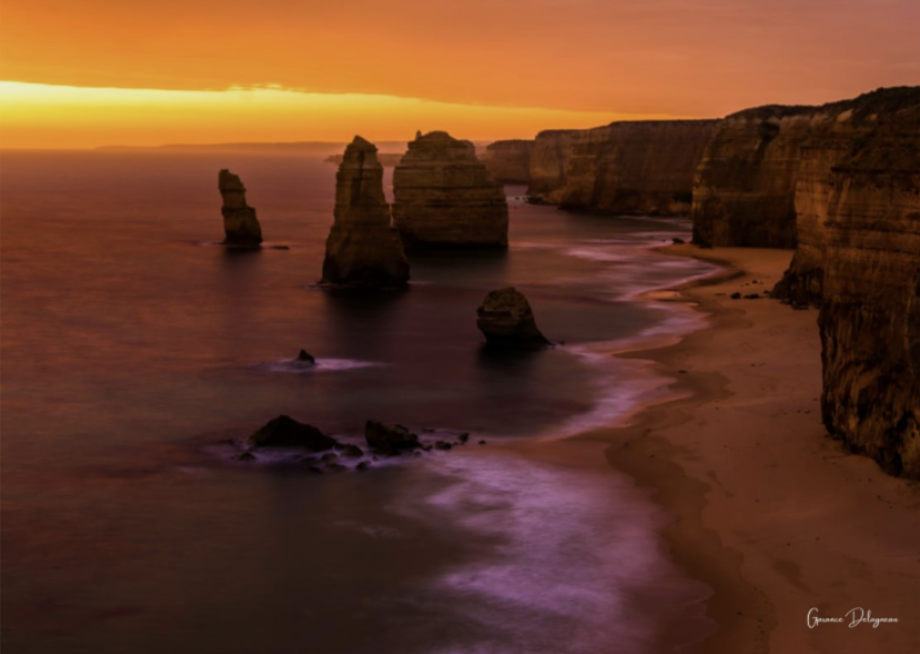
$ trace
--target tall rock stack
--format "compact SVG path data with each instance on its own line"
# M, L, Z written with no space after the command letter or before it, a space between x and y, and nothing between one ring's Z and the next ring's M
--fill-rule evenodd
M558 203L561 209L631 215L686 215L690 213L694 175L705 149L719 126L719 120L686 120L682 121L639 121L618 122L602 127L582 131L572 137L565 181L558 191Z
M403 287L409 280L409 265L396 231L391 225L390 211L383 192L383 168L378 160L376 146L357 135L346 150L336 178L336 199L333 225L327 240L322 279L323 284L355 287L376 288Z
M482 159L492 177L500 182L508 184L527 184L530 179L530 159L534 144L534 140L523 140L517 139L497 141L487 146L485 153Z
M247 205L245 196L246 190L239 177L225 168L219 171L219 191L223 200L222 212L225 234L224 244L229 246L258 248L262 241L261 227L257 218L255 209Z
M408 151L395 169L393 178L394 190L393 219L406 248L417 248L427 246L485 246L508 247L508 207L502 186L491 177L483 164L477 158L472 143L455 139L445 132L437 131L419 136L408 145Z
M825 217L823 259L823 299L819 319L822 342L823 380L822 415L829 433L852 449L872 455L889 473L920 479L920 103L899 111L888 111L887 117L867 136L854 141L826 176L815 202L822 202L821 215ZM872 113L880 117L882 109L876 105ZM859 120L858 111L849 119Z

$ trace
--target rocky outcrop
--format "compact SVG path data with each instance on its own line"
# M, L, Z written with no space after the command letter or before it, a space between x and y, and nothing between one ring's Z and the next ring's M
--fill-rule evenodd
M239 177L225 168L219 171L219 191L223 200L222 212L225 234L224 245L240 247L259 247L262 241L261 227L256 215L256 210L247 205L245 196L246 190Z
M395 169L393 178L394 192L393 219L406 248L417 248L427 246L486 246L507 247L508 207L502 186L491 177L483 164L477 159L474 146L469 142L455 139L445 132L435 131L418 137L409 144L409 150Z
M489 293L477 311L477 326L484 335L490 346L518 349L537 349L551 344L538 329L529 303L525 296L512 287L506 287Z
M570 145L564 183L556 192L558 204L562 209L632 215L656 215L669 216L690 214L694 174L706 148L720 123L716 120L688 120L684 121L650 121L618 122L602 127L582 131L573 136Z
M822 176L820 213L823 217L823 299L819 319L821 333L824 388L822 398L822 416L830 435L844 442L850 449L871 455L888 472L920 479L920 102L910 108L888 113L876 106L872 110L880 121L869 135L854 141L826 176ZM869 119L856 108L848 120Z
M528 187L528 196L530 201L535 203L558 204L561 199L566 181L572 140L581 130L547 130L539 133L535 139L530 158L530 179Z
M376 147L357 135L347 148L337 174L334 223L327 239L322 284L354 287L375 288L404 287L409 278L409 265L397 233L391 225L390 211L383 192L383 169L376 157Z
M317 428L311 425L299 422L286 415L281 415L269 422L248 438L248 445L252 448L269 447L301 448L314 452L326 451L341 445L333 438L325 435Z
M365 427L365 438L369 448L378 454L389 455L396 455L422 447L417 434L411 432L405 426L373 420L367 420Z
M507 184L527 184L530 180L530 159L534 144L534 140L522 140L518 139L497 141L487 146L482 159L488 171L495 180Z
M846 200L836 193L840 180L836 169L844 160L853 157L853 148L872 138L877 130L886 130L888 122L903 114L906 108L920 106L920 87L881 89L854 99L820 107L810 117L808 137L800 147L798 157L800 161L794 195L798 244L791 265L773 291L773 296L794 303L821 303L824 274L824 252L828 239L825 226L830 223L839 203ZM872 210L884 212L886 208L879 206ZM903 118L897 118L897 125L903 125Z
M394 167L399 164L403 156L403 153L379 153L378 151L377 157L380 164L384 167ZM325 163L341 164L344 160L344 154L335 154L327 156L324 160Z

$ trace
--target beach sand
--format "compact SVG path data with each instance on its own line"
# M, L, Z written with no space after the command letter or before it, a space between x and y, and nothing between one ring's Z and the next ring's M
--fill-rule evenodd
M664 535L672 556L689 575L714 589L705 610L720 628L696 649L708 653L884 652L890 654L920 652L920 485L884 475L871 459L850 454L826 435L820 418L821 362L816 309L796 310L772 300L730 300L729 295L737 290L745 294L772 288L793 256L791 251L744 249L701 250L685 245L666 248L667 253L695 256L726 264L727 270L716 278L688 285L675 294L657 294L658 300L693 302L709 316L711 326L667 347L619 355L654 360L659 374L674 377L675 399L644 408L627 426L584 433L576 440L609 442L605 453L611 466L630 475L674 516ZM873 618L897 618L897 623L850 625L854 608L870 611ZM823 623L809 629L806 618L813 607L821 618L843 618L844 623Z

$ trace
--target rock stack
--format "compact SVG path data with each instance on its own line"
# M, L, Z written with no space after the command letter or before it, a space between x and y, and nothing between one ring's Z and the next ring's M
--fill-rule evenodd
M385 199L382 182L383 168L377 160L376 147L357 135L346 150L337 174L334 222L327 240L322 279L322 284L354 287L377 288L404 287L409 280L409 265L396 231L392 227L389 207Z
M393 216L395 224L406 248L420 248L426 246L479 246L508 247L508 209L503 187L490 176L485 166L477 159L474 146L469 142L455 139L445 132L437 131L418 136L408 146L408 151L394 171L394 195Z
M514 349L538 349L551 344L538 329L529 303L524 295L512 287L506 287L489 293L477 311L477 326L486 338L488 345Z
M219 191L223 200L222 213L224 222L225 238L223 244L231 246L257 248L262 243L262 233L255 209L247 205L245 196L246 190L239 177L225 168L219 171Z

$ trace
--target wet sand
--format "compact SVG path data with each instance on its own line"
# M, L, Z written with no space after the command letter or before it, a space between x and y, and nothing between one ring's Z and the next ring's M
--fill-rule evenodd
M731 292L749 293L771 288L791 259L792 251L729 249L701 251L688 245L665 248L668 253L700 257L728 265L718 277L655 296L658 300L691 302L709 316L711 326L669 346L620 355L653 360L658 373L674 377L674 399L651 406L636 414L628 426L590 432L577 439L611 443L605 452L610 465L634 477L674 518L664 531L671 554L685 571L714 589L705 611L720 627L695 650L708 653L885 652L920 652L920 485L884 475L872 460L850 454L825 434L820 417L821 368L816 309L798 311L772 300L730 300ZM858 607L874 618L897 618L897 623L850 625ZM810 610L820 618L842 618L844 622L806 625Z

